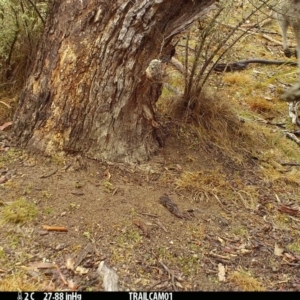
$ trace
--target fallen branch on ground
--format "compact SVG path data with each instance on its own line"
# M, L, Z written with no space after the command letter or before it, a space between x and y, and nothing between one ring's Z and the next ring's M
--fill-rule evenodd
M300 144L300 139L298 139L295 135L295 134L288 132L284 133L286 134L286 137L297 143L299 146Z
M264 64L271 65L286 65L297 66L297 62L287 61L266 60L263 59L248 59L250 60L245 60L234 62L228 63L224 63L216 64L213 69L214 71L219 72L227 72L240 71L245 69L249 64L254 63Z
M40 178L46 178L50 177L55 174L57 173L58 169L56 169L54 170L48 174L43 174L45 175L40 176Z
M54 226L42 225L42 227L44 230L51 231L67 232L68 232L68 229L66 227L60 226Z

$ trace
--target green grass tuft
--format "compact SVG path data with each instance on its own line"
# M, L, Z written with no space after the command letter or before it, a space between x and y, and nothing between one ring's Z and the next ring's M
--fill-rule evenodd
M37 213L37 208L35 204L29 202L24 198L20 198L13 202L13 203L9 204L3 208L2 213L2 219L4 222L17 224L21 223L25 223L31 221L36 217Z

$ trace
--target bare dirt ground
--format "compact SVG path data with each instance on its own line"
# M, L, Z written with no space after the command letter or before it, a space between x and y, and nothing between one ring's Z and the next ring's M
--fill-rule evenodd
M37 208L37 215L29 222L22 223L22 208L10 208L21 217L11 218L17 223L1 222L0 240L1 279L11 285L11 277L18 276L14 286L5 286L10 290L22 289L57 290L103 290L101 278L97 272L99 262L103 261L118 273L120 290L209 290L213 291L240 290L298 290L300 282L298 269L300 256L296 251L288 251L284 246L298 239L299 222L296 209L292 220L283 208L292 208L282 203L293 202L297 199L295 186L273 186L264 180L255 159L250 157L243 162L243 169L227 157L223 157L218 149L187 149L185 141L171 133L163 150L148 163L143 165L106 164L77 157L70 157L65 160L44 157L11 147L8 151L1 151L1 182L0 186L2 221L5 217L4 210L16 200L24 199ZM184 171L202 171L211 192L197 194L187 189L181 189L177 181ZM231 191L225 197L221 187L215 189L214 182L210 182L206 171L220 169L220 176L225 176ZM177 204L182 217L175 216L160 203L160 199L164 194ZM271 214L279 209L288 226L278 226ZM67 232L43 230L44 225L65 227ZM257 199L248 198L246 191L254 188L257 192ZM51 267L48 263L55 264L56 268Z

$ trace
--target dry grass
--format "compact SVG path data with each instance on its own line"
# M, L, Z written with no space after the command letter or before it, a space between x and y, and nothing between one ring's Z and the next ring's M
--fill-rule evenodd
M273 168L263 168L264 178L268 181L279 186L280 185L287 185L300 186L300 172L296 168L292 168L291 171L281 172Z
M225 73L222 79L222 81L226 84L230 86L242 86L247 87L252 80L253 80L251 75L239 72L235 72L233 73Z
M225 191L230 189L230 185L226 179L224 174L217 170L212 171L206 170L208 171L188 172L184 171L181 175L180 178L175 181L176 186L180 190L186 190L192 193L199 195L216 195L223 194Z
M260 281L253 277L247 272L241 269L240 270L233 272L233 274L229 277L230 281L237 285L241 290L246 291L265 291L265 289Z
M261 97L256 97L248 100L247 102L251 110L257 113L264 115L267 113L271 113L274 112L274 106L272 103Z
M198 138L199 143L203 148L206 145L213 145L218 148L230 157L234 157L238 161L242 162L242 157L237 153L241 152L245 155L247 147L240 147L244 144L251 141L251 137L245 129L243 124L235 111L235 106L231 100L224 97L220 97L218 93L214 93L211 91L206 91L197 96L192 99L186 108L186 101L182 98L174 100L170 110L173 117L183 123L189 125L191 131L195 132Z
M280 186L290 185L296 187L300 185L300 173L297 167L284 166L279 162L298 161L299 159L299 152L293 143L285 138L283 135L277 136L276 140L273 133L269 133L269 149L265 148L265 150L260 153L259 157L262 173L264 180Z
M40 290L41 291L42 289L39 283L33 281L32 278L27 276L24 272L20 271L19 271L11 275L1 279L0 282L0 291L36 291Z

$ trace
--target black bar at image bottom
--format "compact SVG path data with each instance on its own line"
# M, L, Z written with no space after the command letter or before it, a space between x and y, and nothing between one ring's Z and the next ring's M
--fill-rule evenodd
M94 299L100 297L103 299L108 299L115 295L118 299L135 300L174 300L173 292L0 292L0 299L11 300L11 299L18 300L83 300Z
M11 300L73 300L104 299L109 299L115 296L119 299L130 300L184 300L188 297L189 300L198 299L208 298L212 296L213 292L0 292L0 299ZM244 293L238 292L220 292L217 294L224 294L224 296L230 296L231 300L235 298L239 300ZM293 293L289 293L289 300L292 300L294 294L298 300L298 293Z

